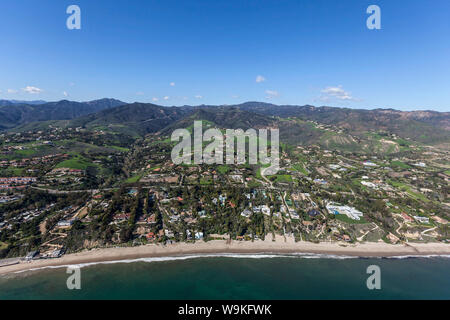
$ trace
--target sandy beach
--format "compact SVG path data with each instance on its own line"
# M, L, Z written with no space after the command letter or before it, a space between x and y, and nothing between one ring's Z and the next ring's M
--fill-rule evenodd
M450 244L438 243L422 243L391 245L383 242L355 244L339 243L328 243L295 242L293 238L285 239L278 235L275 240L270 239L255 241L233 241L229 243L224 240L214 240L206 242L201 241L194 243L178 243L167 245L155 244L133 247L121 247L94 249L72 254L68 254L58 259L45 259L28 262L22 262L18 264L0 267L0 275L47 267L52 267L90 263L114 261L156 257L172 257L186 255L217 254L256 254L269 253L276 254L305 253L347 256L370 257L412 256L429 255L450 255Z

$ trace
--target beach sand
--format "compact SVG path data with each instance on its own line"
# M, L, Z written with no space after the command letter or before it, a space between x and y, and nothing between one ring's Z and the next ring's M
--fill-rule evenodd
M217 254L257 254L268 253L277 254L304 253L348 256L371 257L411 256L430 255L450 255L450 244L440 243L422 243L391 245L383 242L350 244L346 243L336 243L322 242L317 244L309 242L295 242L293 238L285 238L281 236L277 236L274 241L270 239L254 241L233 241L228 244L226 240L198 241L194 243L177 243L168 245L154 244L132 247L119 247L94 249L72 254L68 254L58 259L45 259L0 267L0 275L47 267L51 267L91 263L114 261L156 257L172 257L186 255Z

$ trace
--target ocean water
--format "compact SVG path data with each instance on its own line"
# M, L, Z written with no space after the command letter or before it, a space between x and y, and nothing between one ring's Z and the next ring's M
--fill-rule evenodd
M66 273L66 268L44 269L0 277L0 299L212 299L450 299L450 257L358 258L349 258L315 255L267 255L196 256L172 258L152 258L104 264L84 265L81 269L81 290L67 290L66 280L70 275ZM371 265L378 265L381 271L381 290L368 290L366 283L368 276L366 268Z

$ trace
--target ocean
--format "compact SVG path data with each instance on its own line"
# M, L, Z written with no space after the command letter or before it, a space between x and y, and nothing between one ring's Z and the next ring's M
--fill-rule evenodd
M66 284L67 278L71 275L66 273L66 268L56 268L31 271L0 277L0 300L7 299L197 299L440 299L450 299L450 257L357 258L316 255L278 255L262 254L258 255L220 255L138 259L112 263L82 265L81 272L81 290L69 290ZM368 290L366 282L368 277L367 267L374 264L380 268L380 279L381 289Z

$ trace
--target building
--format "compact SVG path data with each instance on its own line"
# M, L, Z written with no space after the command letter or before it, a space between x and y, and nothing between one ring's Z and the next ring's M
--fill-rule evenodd
M251 216L252 212L250 210L246 209L245 210L241 212L241 216L245 217L247 218Z
M361 181L361 184L368 187L375 189L379 188L377 186L377 185L371 182L365 181Z
M39 252L37 251L32 251L28 253L25 258L26 261L30 261L34 259L35 259Z
M195 234L195 238L196 240L200 240L203 239L204 235L203 232L196 232Z
M329 203L325 206L330 214L335 214L335 215L339 214L343 214L354 220L360 220L360 219L363 215L363 213L354 208L349 206L331 203Z
M405 221L412 222L415 220L412 218L404 212L401 213L401 214Z
M308 215L312 216L313 217L314 217L320 214L320 212L318 210L314 209L308 211Z
M68 227L72 226L72 225L74 221L72 220L62 220L57 223L57 227Z
M420 222L421 223L427 223L427 224L429 223L429 219L428 217L414 216L414 219Z

